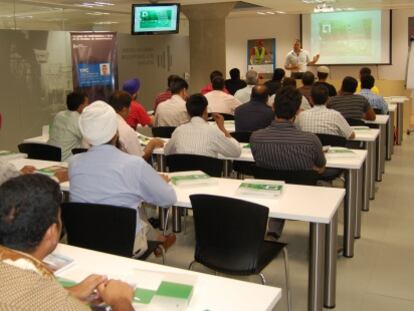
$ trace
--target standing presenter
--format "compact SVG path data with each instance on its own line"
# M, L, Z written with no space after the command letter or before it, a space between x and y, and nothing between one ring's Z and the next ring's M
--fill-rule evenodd
M285 64L285 69L291 71L291 77L295 79L301 79L303 74L303 73L307 71L307 66L316 64L318 62L320 55L318 54L314 56L312 60L310 60L309 53L301 48L301 42L299 39L295 39L293 46L293 49L287 54Z

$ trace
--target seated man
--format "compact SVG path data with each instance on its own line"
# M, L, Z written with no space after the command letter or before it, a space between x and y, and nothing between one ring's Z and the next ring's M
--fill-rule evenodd
M137 79L131 79L124 82L122 87L123 91L127 92L131 97L132 99L128 115L126 121L134 130L139 123L141 126L152 126L153 122L152 118L148 114L146 110L141 103L137 102L137 96L140 86L140 81Z
M303 86L299 88L298 89L305 98L307 99L311 106L313 106L311 95L311 88L315 81L315 77L313 73L309 71L308 71L303 74L302 79Z
M317 136L311 133L304 132L296 128L294 124L295 118L299 110L302 95L299 91L292 87L283 87L279 91L274 103L275 119L269 127L253 132L250 139L252 153L257 166L269 169L278 170L298 171L303 170L314 170L321 174L325 170L326 160L322 150L322 146ZM280 237L283 227L284 221L272 219L269 223L269 234L276 238Z
M229 92L229 94L234 95L238 90L243 88L246 87L246 82L240 79L240 71L238 68L234 68L229 71L229 73L231 78L226 80L225 81L225 86L226 88Z
M188 91L188 85L186 81L181 78L177 78L172 82L171 89L172 97L169 99L159 104L155 115L155 119L154 123L156 127L167 126L176 127L189 121L189 118L186 109L185 105L185 101L188 96L187 89Z
M210 74L210 83L204 87L202 88L201 93L203 95L205 95L210 92L213 91L212 83L214 79L219 77L220 78L224 79L223 73L221 71L215 70ZM224 86L223 91L228 94L229 94L229 92Z
M304 131L319 134L324 134L341 136L347 139L353 139L356 135L343 116L338 111L331 109L329 109L325 106L329 99L329 90L324 84L316 84L312 87L311 94L314 105L314 107L299 114L296 121L298 128Z
M337 92L335 87L331 84L327 82L326 81L329 75L330 71L328 67L326 66L319 66L317 69L317 75L318 79L317 83L320 84L325 85L328 89L330 98L331 97L333 97L337 95Z
M274 117L274 113L272 109L267 105L268 99L268 90L266 86L262 85L258 85L253 87L250 101L237 107L235 111L235 126L236 132L244 131L248 132L252 132L256 130L264 128L270 125Z
M142 158L125 153L115 147L118 137L118 120L115 110L107 104L98 100L86 108L81 116L79 123L82 134L92 146L87 152L75 155L69 164L70 198L71 202L79 202L114 205L136 209L144 202L164 207L170 206L176 202L176 196L173 188L146 162ZM134 250L137 258L147 250L146 228L137 220L136 236ZM140 216L137 209L137 216Z
M17 177L9 180L0 186L0 306L0 310L59 310L63 311L80 310L91 310L87 305L96 289L102 300L111 306L114 311L134 310L131 303L133 297L134 289L127 284L119 281L109 280L104 276L92 275L88 277L78 285L65 289L58 283L49 269L42 261L48 255L53 252L59 242L62 226L60 215L60 207L62 196L59 185L48 177L40 174L35 174Z
M371 75L372 73L370 68L368 67L362 67L360 70L359 75L360 81L364 75ZM379 88L378 87L374 85L371 89L372 93L378 95L380 94ZM359 93L361 90L361 83L362 82L358 82L358 87L357 85L356 93Z
M285 76L285 70L281 68L278 68L274 69L273 75L271 80L265 82L264 85L268 88L269 92L269 96L270 96L274 95L277 91L277 90L281 88L282 82Z
M71 149L82 147L82 137L78 123L79 117L83 110L88 104L88 98L85 94L78 92L73 92L67 95L66 100L67 110L63 111L57 113L50 129L50 137L47 143L61 148L62 156L62 161L66 161L72 154Z
M207 107L208 103L206 97L200 94L196 94L189 97L186 104L187 111L191 119L189 123L179 126L173 133L171 138L165 147L165 154L192 154L212 157L216 157L221 154L227 157L239 157L241 153L241 149L240 145L228 132L224 126L224 120L222 116L218 114L214 114L214 118L217 124L217 128L207 122L208 116Z
M154 112L156 111L157 107L160 103L170 99L172 96L171 90L172 84L175 79L180 78L178 75L176 75L172 74L174 75L169 75L167 81L168 88L165 91L158 94L154 102L153 106Z
M240 101L242 103L246 103L250 100L253 87L257 84L258 77L258 73L257 72L253 70L249 70L246 74L246 80L247 86L243 88L238 90L234 95L234 97Z
M227 114L234 115L234 110L242 103L232 95L226 93L224 90L224 82L223 78L218 77L213 80L212 84L213 90L205 95L208 102L208 113L222 113Z
M342 83L340 94L338 96L331 98L326 107L339 111L346 119L356 119L375 120L375 112L374 112L366 98L360 95L354 95L357 87L357 80L352 77L345 77Z
M376 109L380 111L380 114L388 114L388 106L383 97L379 95L377 95L372 92L372 88L374 87L375 82L375 78L371 75L365 75L361 77L361 90L358 95L361 95L367 99L370 105L374 110Z
M163 147L164 143L161 139L157 139L155 138L150 140L143 150L138 139L137 134L127 123L126 121L129 115L130 108L131 102L131 98L129 94L125 92L121 91L114 91L116 92L110 96L109 103L117 113L118 124L119 144L120 149L125 152L134 155L141 157L148 161L151 157L152 153L155 148L159 148Z
M282 86L283 87L291 86L292 87L297 88L297 84L296 79L295 79L288 77L283 79ZM311 106L309 102L306 97L302 95L301 102L300 111L303 111L311 108ZM278 93L276 93L269 97L268 104L271 107L273 107L275 100L276 94Z

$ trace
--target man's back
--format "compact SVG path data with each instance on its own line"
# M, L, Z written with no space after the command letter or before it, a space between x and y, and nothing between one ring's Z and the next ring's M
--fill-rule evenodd
M236 131L245 131L252 132L269 126L274 118L274 114L272 108L265 103L257 101L250 101L236 108L235 113L235 127Z
M74 156L69 164L70 198L71 202L84 202L113 205L136 208L144 201L161 206L168 206L175 202L175 193L173 189L164 182L154 170L142 158L127 154L117 149L113 145L105 144L106 145L94 146L85 153Z
M322 146L318 138L313 134L300 131L291 123L287 121L280 122L274 121L270 126L264 129L254 132L250 138L250 142L253 156L257 165L266 168L280 170L311 170L315 167L325 167L326 160L322 150Z
M211 112L223 113L228 114L233 114L234 116L234 109L241 104L239 100L237 100L234 96L227 94L224 91L214 90L205 95L208 101L208 111Z
M189 121L189 117L186 110L185 101L178 95L173 95L170 99L159 104L155 116L155 126L159 127L162 126L169 126L176 127Z
M247 85L246 87L239 90L234 94L234 97L239 100L242 104L249 102L251 98L252 90L254 86L255 85Z
M79 127L78 122L80 114L76 111L65 110L58 113L56 115L50 130L50 137L48 143L55 146L60 147L62 152L62 161L67 160L71 155L71 151L72 149L81 147L82 137Z
M363 119L364 115L369 109L369 103L363 96L357 95L341 95L343 96L338 96L331 98L328 104L327 103L328 108L334 109L340 112L346 119L350 118L355 119Z
M246 82L240 79L227 79L226 81L225 79L225 84L226 88L231 95L234 95L238 90L243 88L247 86Z
M368 89L362 89L359 94L367 99L370 105L373 109L379 110L381 114L387 114L388 112L388 106L383 97L375 94L370 90Z

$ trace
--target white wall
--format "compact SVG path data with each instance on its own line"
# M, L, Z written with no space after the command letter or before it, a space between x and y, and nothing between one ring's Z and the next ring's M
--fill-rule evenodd
M247 40L259 38L276 38L276 59L277 67L283 67L285 56L291 50L293 39L300 37L299 15L280 15L266 16L256 15L258 16L238 17L228 17L226 21L226 62L227 74L230 69L234 67L239 67L243 75L246 71L247 65ZM405 72L408 49L408 17L414 16L414 10L393 10L392 49L392 65L371 66L375 78L383 80L405 80ZM360 66L331 66L331 79L335 80L339 80L348 75L357 76Z

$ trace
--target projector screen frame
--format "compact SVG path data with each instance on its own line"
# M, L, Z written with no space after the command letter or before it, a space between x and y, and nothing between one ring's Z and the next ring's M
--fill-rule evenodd
M386 66L391 65L393 64L392 59L393 59L392 48L393 39L392 32L393 14L393 10L389 8L389 61L384 63L357 63L341 64L321 63L317 63L312 66L323 66L321 65L328 66L377 66L382 65ZM301 44L303 41L303 14L300 14L300 38ZM380 10L383 11L385 10Z
M171 34L175 34L179 33L180 19L181 4L179 3L140 3L138 4L132 4L131 7L132 8L131 13L131 35L158 35ZM175 30L159 31L150 31L138 32L134 31L135 19L135 8L138 7L155 7L170 6L174 6L172 5L177 6L177 11L176 28Z

